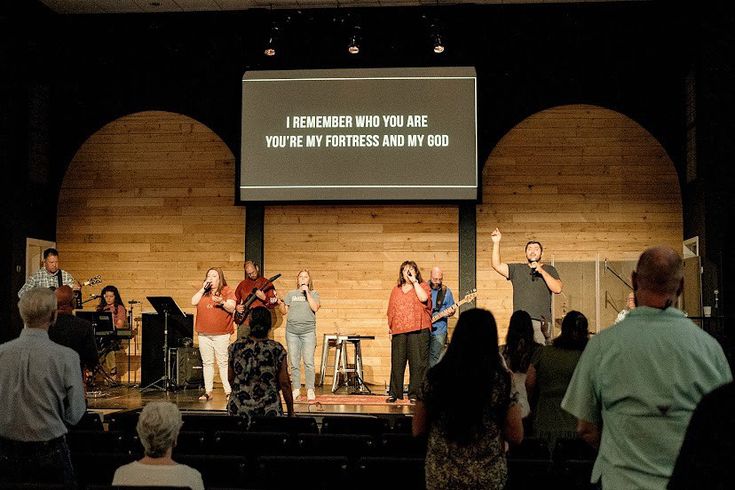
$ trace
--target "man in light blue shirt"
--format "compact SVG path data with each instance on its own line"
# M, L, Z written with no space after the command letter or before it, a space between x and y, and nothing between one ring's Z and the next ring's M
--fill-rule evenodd
M49 339L47 330L56 319L56 296L49 288L32 288L23 295L18 304L25 327L17 339L0 345L0 463L0 483L23 483L30 482L57 483L73 488L75 480L65 436L67 429L66 424L74 425L82 418L86 409L79 357L73 350L55 343Z
M703 396L733 378L722 349L715 339L698 327L672 306L683 289L683 262L675 251L667 247L654 247L643 252L632 277L637 306L623 320L592 338L581 357L561 405L567 411L578 419L577 429L582 438L600 450L592 473L592 482L602 481L602 488L662 489L666 487L692 413Z
M429 356L429 367L434 366L441 359L446 341L448 318L454 314L456 310L454 298L450 289L442 284L443 276L442 270L438 267L434 267L431 272L430 282L432 303L433 306L432 317L440 313L445 312L443 317L432 323Z

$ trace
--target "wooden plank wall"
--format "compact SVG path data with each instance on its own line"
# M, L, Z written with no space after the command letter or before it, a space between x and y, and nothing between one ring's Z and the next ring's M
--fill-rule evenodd
M123 117L104 127L82 146L69 168L61 190L57 240L62 266L80 278L102 273L105 282L119 285L125 300L166 293L186 307L209 265L222 265L232 285L242 278L244 239L244 208L233 205L234 157L213 131L184 116L161 112L146 112ZM664 242L678 249L682 236L681 198L673 165L659 144L644 129L620 113L592 106L574 105L546 110L525 120L505 136L490 155L483 174L483 203L478 206L478 304L495 312L503 337L512 306L510 284L490 269L490 231L498 225L503 232L503 261L522 261L524 243L534 237L545 244L545 258L570 261L593 260L599 253L613 260L634 259L645 246ZM318 316L317 367L320 361L321 334L339 332L377 336L363 345L366 380L381 387L389 381L390 353L385 314L390 289L395 283L401 261L416 259L426 277L434 263L445 268L445 282L457 293L458 273L457 206L369 205L266 206L265 219L265 274L283 273L276 285L282 292L292 288L299 268L310 268L324 305ZM284 329L280 318L273 337L283 342Z
M456 206L397 206L311 206L267 207L265 219L265 266L267 275L282 273L283 277L276 282L277 289L285 292L295 287L297 272L304 267L311 270L315 288L320 292L322 307L317 315L317 371L321 358L323 333L374 335L376 340L361 341L365 370L365 379L381 388L390 380L390 342L387 332L386 310L391 289L397 282L400 264L405 260L413 260L419 265L424 279L428 281L431 268L436 264L444 269L444 282L456 292L458 281L458 210ZM285 343L283 326L275 330L275 338Z
M57 245L62 266L80 280L99 274L103 277L102 285L84 288L85 297L108 284L117 285L126 304L131 299L142 301L143 311L153 311L145 297L149 295L171 295L186 312L192 312L191 297L204 279L205 271L211 266L221 266L230 282L236 284L242 277L244 238L244 207L234 206L234 156L218 136L205 126L183 115L163 112L145 112L122 117L103 127L84 143L71 162L61 188L57 224ZM141 309L137 304L133 313L139 318ZM133 368L138 370L138 357L133 359ZM118 366L125 360L119 355Z
M681 197L674 165L658 142L636 122L615 111L587 105L568 105L546 110L527 118L505 135L491 153L483 172L483 203L477 209L478 257L478 305L494 311L503 339L512 309L512 290L509 282L492 270L490 233L497 225L503 234L501 245L502 260L506 262L525 261L524 246L528 240L535 239L543 243L545 260L574 261L594 260L598 254L611 260L635 260L645 247L665 243L680 251L683 231Z

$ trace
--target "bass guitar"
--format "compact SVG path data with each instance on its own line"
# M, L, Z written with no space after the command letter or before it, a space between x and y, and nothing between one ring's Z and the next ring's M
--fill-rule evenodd
M476 289L474 289L464 296L460 301L455 303L451 306L444 310L443 310L432 316L432 323L437 321L452 314L458 308L464 304L471 302L475 300L478 294Z
M233 321L238 325L242 324L248 316L250 312L250 307L254 301L258 299L255 293L259 290L265 293L270 290L275 288L272 282L281 277L281 274L277 274L269 279L262 277L255 281L255 285L252 289L250 293L245 299L241 299L239 304L244 306L243 312L239 312L236 310L233 316Z

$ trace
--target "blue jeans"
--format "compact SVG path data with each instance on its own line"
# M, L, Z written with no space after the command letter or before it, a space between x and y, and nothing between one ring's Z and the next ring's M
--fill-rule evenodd
M307 389L314 389L315 377L315 370L314 361L316 345L316 333L312 332L301 334L296 334L286 331L286 340L288 352L288 358L291 372L292 388L294 390L299 389L301 385L301 373L300 366L303 355L304 370L305 372L305 385Z
M443 355L444 348L447 336L446 332L438 334L434 334L432 333L430 342L429 357L429 367L432 367L437 364Z
M17 483L39 483L62 484L69 488L76 488L76 482L69 449L63 436L51 441L45 442L19 442L0 438L0 483L10 484Z

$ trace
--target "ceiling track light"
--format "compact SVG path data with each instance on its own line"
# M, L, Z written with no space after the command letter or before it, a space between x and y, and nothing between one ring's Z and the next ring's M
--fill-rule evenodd
M430 33L432 44L434 54L443 54L446 48L444 42L443 36L441 34L440 29L437 24L432 24L431 27L431 35Z
M278 25L274 22L271 26L269 33L267 42L264 51L264 55L271 57L275 56L277 53L277 47L279 39L280 29Z
M352 33L350 36L348 47L347 49L349 54L354 55L359 54L360 50L360 42L361 38L360 33L361 27L358 25L354 25Z

